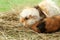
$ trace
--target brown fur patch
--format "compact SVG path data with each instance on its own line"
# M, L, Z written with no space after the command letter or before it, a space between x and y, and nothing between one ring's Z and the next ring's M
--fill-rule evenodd
M40 22L36 22L36 23L31 26L33 27L30 27L31 29L37 32L40 32L40 30L38 30L37 26L39 23Z
M47 31L45 32L53 32L58 30L59 28L60 30L60 16L53 16L55 17L47 18L44 20L46 23L46 29Z

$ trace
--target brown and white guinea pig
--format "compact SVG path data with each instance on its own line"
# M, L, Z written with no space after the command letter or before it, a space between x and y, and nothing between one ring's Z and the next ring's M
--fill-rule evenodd
M22 10L22 12L19 14L20 16L19 17L20 19L19 19L20 23L22 23L25 27L28 27L37 32L40 32L40 28L42 30L43 33L45 29L44 27L46 27L46 32L53 32L53 31L56 31L57 29L54 30L53 28L56 27L54 24L51 24L51 23L54 23L54 18L56 18L54 17L54 18L48 18L53 16L58 15L60 14L59 7L53 1L50 0L43 0L42 2L37 5L37 6L34 6L34 7L26 7L25 9ZM39 30L36 28L36 25L38 25L39 24L39 26L43 26L41 28L39 27ZM43 20L45 21L41 23L41 25L40 25L40 22ZM47 22L47 23L50 23L50 25L49 24L45 24ZM44 17L46 20L44 20ZM58 19L56 19L56 22ZM46 21L47 19L48 21ZM51 28L49 28L51 26ZM49 20L51 20L49 21ZM53 27L53 26L55 26ZM58 14L57 13L58 13ZM53 19L53 20L52 20ZM53 22L52 21L53 21ZM49 26L48 25L49 25ZM53 28L52 27L53 27ZM58 27L57 27L58 28ZM44 28L44 29L43 29ZM52 29L51 29L52 28ZM50 30L49 30L50 29Z
M55 32L59 30L60 30L60 16L52 16L54 17L49 17L44 19L40 22L38 22L31 26L30 28L35 31L41 33L50 33Z

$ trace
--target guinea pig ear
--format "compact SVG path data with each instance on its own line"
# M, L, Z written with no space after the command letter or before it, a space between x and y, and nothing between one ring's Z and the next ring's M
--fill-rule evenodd
M33 7L36 8L39 12L39 13L42 18L46 18L46 16L40 7L38 5Z

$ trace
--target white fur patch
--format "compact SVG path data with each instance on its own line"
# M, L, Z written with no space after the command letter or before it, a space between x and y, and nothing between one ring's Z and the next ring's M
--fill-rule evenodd
M39 13L37 9L33 8L27 8L23 9L23 10L20 14L21 17L29 17L29 15L34 16L35 16L39 17Z
M48 15L48 17L54 16L55 15L59 15L60 14L60 10L58 6L57 7L56 3L51 0L44 0L40 3L39 4L39 5L43 12Z

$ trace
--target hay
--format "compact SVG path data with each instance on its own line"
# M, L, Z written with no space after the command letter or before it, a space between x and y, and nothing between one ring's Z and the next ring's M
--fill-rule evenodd
M2 13L1 15L3 16L0 16L0 40L60 40L60 32L52 33L50 34L46 33L48 34L41 33L37 33L32 30L28 28L25 28L25 27L20 24L22 23L19 23L18 19L19 20L17 16L19 15L15 13Z

